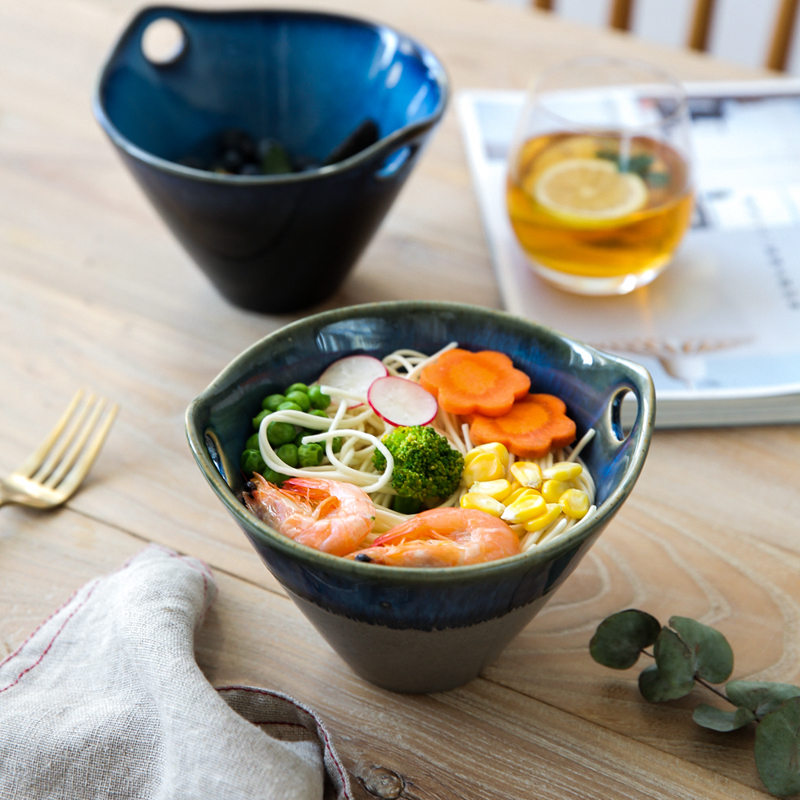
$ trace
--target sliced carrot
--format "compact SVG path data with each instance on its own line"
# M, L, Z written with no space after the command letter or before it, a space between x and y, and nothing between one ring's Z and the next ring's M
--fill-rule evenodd
M440 406L446 411L462 416L477 413L490 417L497 417L509 413L515 401L526 396L530 387L530 378L521 371L514 368L511 359L505 354L494 351L483 351L475 353L456 348L441 355L436 362L425 368L420 375L420 384L437 398Z
M529 394L524 398L516 402L507 414L497 417L475 414L469 416L470 436L475 445L500 442L511 452L522 458L540 458L546 456L551 450L566 446L574 441L576 433L576 425L565 413L566 407L563 401L554 396L546 394Z

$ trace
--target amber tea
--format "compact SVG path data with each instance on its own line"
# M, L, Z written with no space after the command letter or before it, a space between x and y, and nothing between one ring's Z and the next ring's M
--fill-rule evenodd
M610 278L658 270L668 262L689 224L693 203L687 164L675 149L664 143L644 136L633 137L584 135L557 133L535 137L522 144L508 181L507 200L512 225L523 248L537 264L561 273L592 278Z

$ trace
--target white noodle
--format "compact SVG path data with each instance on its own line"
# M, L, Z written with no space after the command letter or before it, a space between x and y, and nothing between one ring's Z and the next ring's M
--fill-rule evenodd
M513 482L513 477L511 473L511 468L515 462L516 458L515 454L509 452L508 462L506 470L506 478L509 482Z
M458 343L456 342L452 342L429 357L422 356L422 358L409 373L406 377L411 380L418 382L419 375L427 365L434 362L444 353L457 347Z
M468 452L473 449L473 446L469 431L469 426L467 423L463 423L461 427L464 442L467 453Z
M574 448L569 456L566 460L569 461L575 461L583 449L594 436L596 432L594 428L590 428L584 435Z
M568 520L562 517L555 525L548 529L545 535L541 536L537 544L542 544L547 540L555 538L562 533L568 524Z

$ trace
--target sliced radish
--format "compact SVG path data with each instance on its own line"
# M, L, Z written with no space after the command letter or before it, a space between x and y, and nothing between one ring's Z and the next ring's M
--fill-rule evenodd
M337 360L327 367L317 380L319 384L348 392L366 398L371 384L377 379L387 376L388 372L387 368L379 359L365 355L354 355ZM359 401L347 398L347 407L355 407L361 405Z
M395 426L409 426L426 425L433 421L438 411L438 403L435 397L420 385L404 378L392 376L376 379L369 388L368 401L374 412L388 423Z

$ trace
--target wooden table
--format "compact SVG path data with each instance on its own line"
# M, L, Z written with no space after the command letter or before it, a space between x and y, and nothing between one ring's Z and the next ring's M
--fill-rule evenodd
M0 470L9 471L30 451L78 386L90 386L121 403L122 411L90 479L62 511L42 513L11 506L0 508L0 657L11 650L78 587L154 541L206 560L217 574L220 596L197 639L197 659L211 683L261 685L287 692L317 709L328 723L361 797L514 800L522 798L747 798L763 794L752 756L753 730L721 735L694 726L690 712L699 699L651 707L637 694L635 669L619 674L594 664L587 644L600 619L625 607L643 607L665 621L671 614L693 616L723 630L737 654L735 677L800 681L800 431L794 427L656 433L643 475L624 509L552 602L483 676L461 689L431 696L399 696L375 688L354 677L288 600L202 479L185 442L182 414L189 402L237 352L289 320L236 310L219 297L165 228L116 157L90 113L89 98L102 58L138 4L131 0L2 0L0 15ZM388 299L432 298L500 305L452 107L424 158L349 281L328 306ZM318 0L293 4L333 8L389 22L424 41L445 61L455 87L523 87L536 71L567 56L591 52L623 54L660 63L687 80L757 76L736 67L607 32L584 29L532 12L464 0Z

